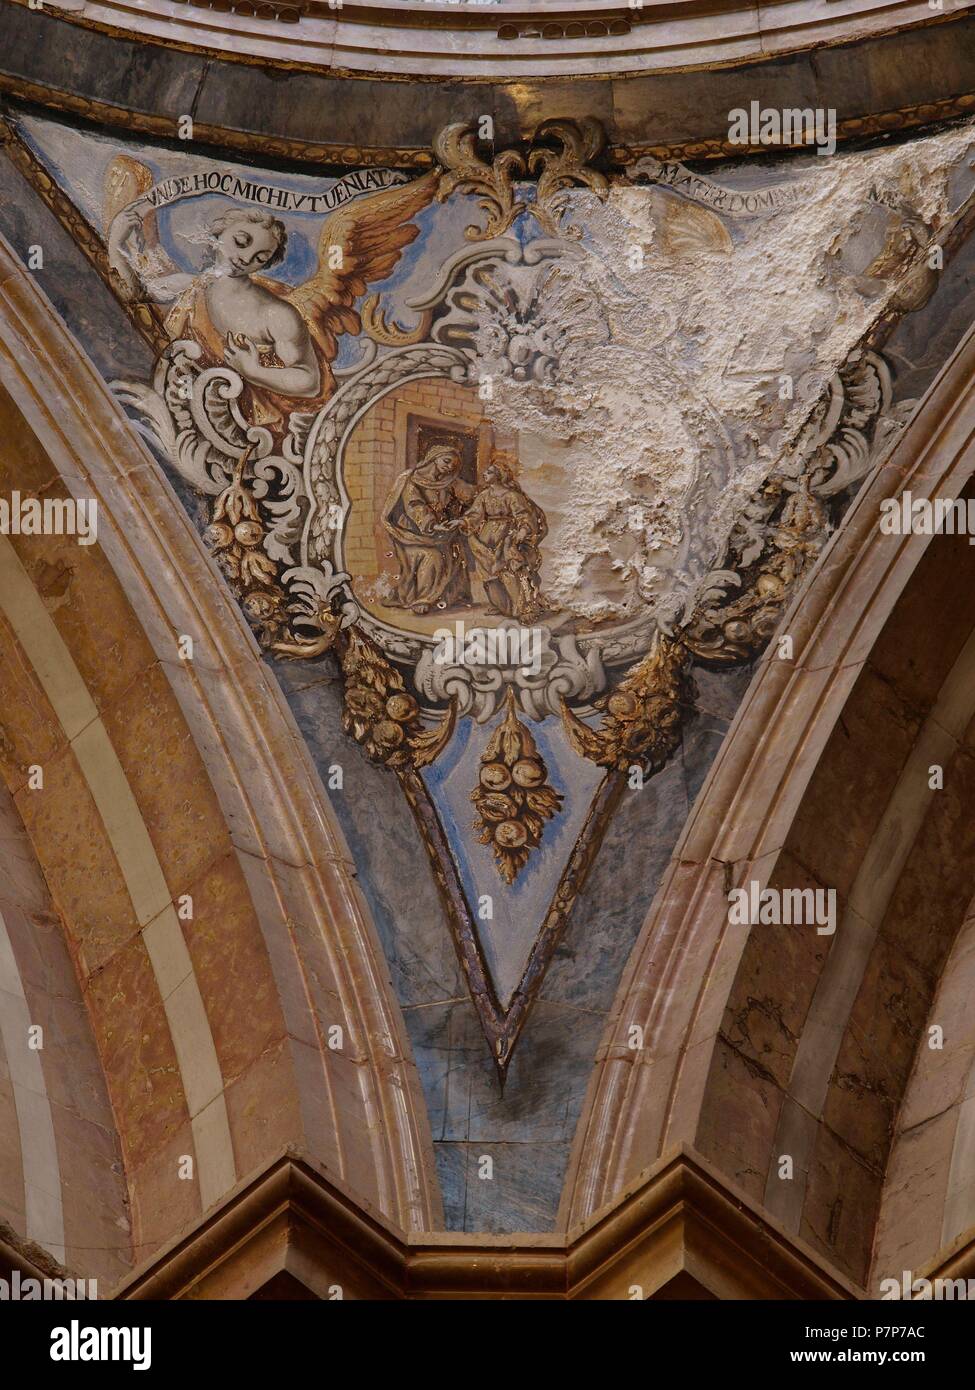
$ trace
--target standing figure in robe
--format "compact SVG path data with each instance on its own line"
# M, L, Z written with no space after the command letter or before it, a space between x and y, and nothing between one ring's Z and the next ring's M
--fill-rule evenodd
M494 612L526 622L533 622L541 611L538 576L541 560L539 545L548 529L544 513L522 490L508 472L496 462L492 462L483 474L483 485L461 518L460 529L466 536L471 555L470 587L473 602Z

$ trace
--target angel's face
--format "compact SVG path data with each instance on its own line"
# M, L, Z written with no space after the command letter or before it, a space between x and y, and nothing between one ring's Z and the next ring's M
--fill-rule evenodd
M273 257L278 247L278 237L273 228L264 227L259 223L242 221L233 222L213 238L213 265L219 273L236 277L245 277L260 271Z

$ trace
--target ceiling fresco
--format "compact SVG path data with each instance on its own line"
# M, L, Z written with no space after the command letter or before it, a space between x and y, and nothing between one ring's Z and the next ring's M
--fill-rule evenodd
M913 141L818 157L739 162L702 174L646 156L623 170L607 165L596 121L547 121L528 146L499 151L462 125L431 132L432 167L425 173L351 166L319 173L241 164L173 143L126 142L23 112L11 118L13 160L88 253L124 312L139 353L88 343L136 427L155 449L280 680L342 820L410 1028L438 1142L449 1223L481 1229L535 1229L551 1220L575 1116L613 992L662 868L758 658L849 501L952 346L938 302L952 259L966 266L975 132L965 123ZM493 1143L521 1145L507 1194L492 1213L477 1209L469 1159Z

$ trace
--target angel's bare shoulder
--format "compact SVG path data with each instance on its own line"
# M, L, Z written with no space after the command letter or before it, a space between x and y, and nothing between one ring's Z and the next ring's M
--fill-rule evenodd
M275 337L284 337L295 339L303 337L308 333L303 316L295 306L283 298L272 297L266 308L267 322L268 327Z

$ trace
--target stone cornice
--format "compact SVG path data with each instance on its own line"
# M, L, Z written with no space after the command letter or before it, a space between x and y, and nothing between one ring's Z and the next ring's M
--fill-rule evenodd
M284 1276L314 1295L401 1300L474 1298L629 1299L636 1285L646 1298L676 1296L771 1299L853 1299L863 1296L808 1247L784 1234L698 1156L685 1149L661 1161L590 1222L567 1233L500 1236L429 1232L406 1236L361 1207L297 1152L290 1151L239 1187L220 1208L132 1275L113 1295L121 1300L252 1297Z
M862 0L842 6L808 0L777 0L752 6L737 0L648 0L632 9L626 0L506 0L502 3L420 3L416 0L346 0L339 6L324 0L273 0L252 6L261 17L231 12L230 0L156 0L148 6L129 0L50 0L46 8L70 21L113 34L157 41L234 60L243 58L349 72L487 79L669 72L745 63L945 20L922 0Z
M343 1298L388 1300L475 1299L629 1299L634 1284L649 1298L856 1300L866 1297L807 1247L787 1236L692 1151L684 1149L641 1176L616 1203L570 1233L498 1236L444 1232L406 1236L368 1210L292 1149L237 1187L222 1206L148 1261L108 1296L116 1300L244 1299L268 1290L327 1299L340 1286ZM72 1278L47 1253L0 1224L0 1278ZM916 1276L931 1280L975 1278L975 1234L968 1231Z
M180 119L192 113L195 144L206 143L257 157L310 163L426 167L433 163L429 145L436 131L452 122L476 123L490 114L498 147L526 142L544 119L589 116L600 120L606 133L608 163L618 165L646 153L685 160L714 159L751 152L728 143L728 112L753 100L780 106L786 89L790 105L834 110L840 142L873 138L971 114L975 108L975 15L955 12L947 20L799 54L692 72L637 72L626 77L608 72L565 80L542 76L514 76L517 67L506 59L500 73L475 80L438 74L432 61L418 80L390 72L356 73L337 67L310 70L235 53L209 57L206 51L105 32L0 0L5 42L0 53L0 94L99 123L165 138L178 137ZM282 69L287 69L287 101L283 98ZM424 82L420 101L414 81Z

